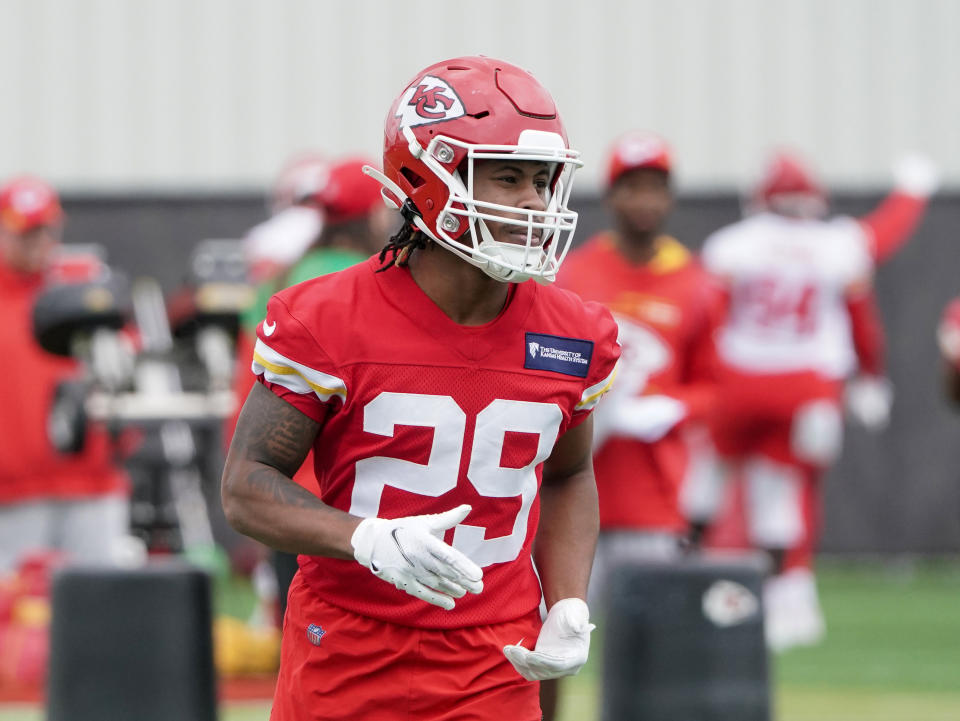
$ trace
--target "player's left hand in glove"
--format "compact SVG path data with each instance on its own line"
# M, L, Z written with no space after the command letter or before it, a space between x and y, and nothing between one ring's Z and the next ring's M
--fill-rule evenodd
M483 587L481 569L465 555L442 541L443 532L457 525L470 513L471 506L465 504L442 513L405 517L395 519L365 518L356 528L351 538L355 559L379 578L407 593L446 610L454 609L456 598L462 598L467 592L480 593Z
M889 424L893 399L893 389L890 381L883 377L867 375L861 375L848 382L846 390L846 404L849 414L868 430L878 431L883 430Z
M549 612L538 637L534 650L530 650L520 645L508 645L503 648L505 656L522 676L529 681L538 681L576 674L585 663L588 657L591 631L596 627L589 622L589 611L586 603L578 598L568 598L556 602Z

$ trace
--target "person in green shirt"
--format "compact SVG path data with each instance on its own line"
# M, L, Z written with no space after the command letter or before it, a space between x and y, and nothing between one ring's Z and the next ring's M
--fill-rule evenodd
M315 192L301 202L319 209L323 220L319 234L300 259L288 268L258 286L255 302L245 312L242 320L244 329L253 335L258 323L264 318L268 300L277 291L315 277L345 269L363 260L379 250L389 233L394 214L382 202L379 185L362 171L362 166L373 164L361 157L351 157L331 163L327 174Z
M397 214L386 206L381 197L379 183L362 172L362 166L375 164L360 156L331 162L327 174L321 174L315 191L299 201L302 206L314 208L320 212L322 219L316 239L296 262L258 285L254 301L243 314L237 346L238 366L234 391L240 400L246 397L254 380L249 371L257 325L265 318L267 304L271 296L282 289L319 276L343 270L366 259L382 247L396 224ZM272 551L272 562L278 583L279 619L284 618L287 589L297 569L296 555ZM312 491L318 490L313 470L312 456L308 456L294 480ZM227 432L227 442L237 421L235 416Z

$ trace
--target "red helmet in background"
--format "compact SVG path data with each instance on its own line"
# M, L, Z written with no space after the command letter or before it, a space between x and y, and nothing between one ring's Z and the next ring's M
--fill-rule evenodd
M23 233L38 227L60 225L64 216L56 191L47 182L31 176L18 176L4 183L0 190L0 222L9 230L16 233Z
M795 217L808 218L822 217L827 211L827 193L810 169L796 156L790 153L781 151L774 155L768 164L761 180L753 192L752 204L759 209L765 209L781 214Z
M381 186L375 179L364 173L363 168L373 164L367 158L353 157L329 163L323 184L310 196L310 200L322 210L326 224L337 224L368 216L378 207L382 207Z
M553 281L575 231L577 214L568 208L573 173L581 164L578 152L569 149L564 127L552 97L530 73L511 64L487 57L462 57L435 64L417 74L392 105L386 118L383 173L367 167L366 171L382 183L384 199L404 211L407 219L431 238L497 280L517 282L532 278L545 282ZM547 162L553 169L544 212L478 201L474 196L473 177L475 160L504 159ZM486 220L525 227L528 241L523 246L496 242L485 225ZM541 229L542 243L532 232ZM514 218L506 218L498 213L511 213Z
M271 193L270 206L271 213L277 213L286 208L300 203L316 193L326 181L329 163L321 153L311 151L303 153L289 160L280 171Z
M635 169L648 168L670 173L672 165L671 151L667 143L659 136L648 131L634 130L626 133L618 138L610 149L607 168L607 188L611 187L622 174Z

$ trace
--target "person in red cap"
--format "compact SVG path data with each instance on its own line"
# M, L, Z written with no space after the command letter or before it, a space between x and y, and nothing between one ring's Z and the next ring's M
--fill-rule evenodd
M677 240L662 230L673 204L671 151L663 139L649 132L635 131L621 136L610 149L607 171L606 201L615 222L612 228L596 234L568 256L557 281L586 300L599 301L611 309L618 324L622 353L619 374L609 398L595 412L594 461L600 508L600 534L590 592L602 597L610 580L609 572L618 563L631 558L675 558L687 528L678 506L678 494L687 459L684 428L703 419L712 404L714 386L711 375L711 336L717 322L710 279L694 256ZM550 709L553 689L544 684L544 711Z
M19 176L0 186L0 323L4 329L0 337L0 373L7 381L0 407L0 574L12 569L25 554L42 549L60 549L79 561L109 561L115 545L129 530L125 475L111 463L108 438L102 430L91 429L83 452L75 455L61 455L53 448L47 434L47 421L57 383L77 375L79 369L73 360L50 355L40 348L32 333L32 307L61 238L64 216L57 194L51 186L35 177Z
M256 329L265 316L268 301L274 293L301 282L347 268L365 260L383 245L395 215L383 204L379 184L361 170L370 163L368 159L358 156L320 162L314 154L293 167L298 173L277 188L286 187L285 193L275 192L275 198L297 198L279 212L293 210L315 214L318 219L313 240L299 240L302 255L283 267L279 266L272 277L265 280L258 286L256 299L244 315L237 348L238 362L234 389L238 398L245 398L254 382L248 371L252 361ZM285 611L286 593L297 567L295 555L274 551L272 559L277 581L279 622ZM311 455L294 479L306 487L316 485ZM229 442L236 420L235 416L229 420L226 437ZM281 242L282 238L274 237L274 241Z
M767 642L774 651L819 641L825 630L812 572L812 555L816 540L820 479L841 451L844 403L851 416L869 428L882 429L888 421L893 394L883 371L884 337L871 283L875 265L890 256L907 240L920 219L937 182L932 164L921 156L907 156L895 166L895 188L876 210L861 219L826 218L828 206L825 188L798 157L782 152L775 154L749 200L750 216L709 236L702 251L703 263L722 282L726 320L717 337L719 399L710 422L712 440L723 461L712 471L692 476L683 494L683 509L699 532L713 519L725 494L719 489L730 472L742 478L745 530L751 544L770 553L774 573L764 586Z
M250 281L257 284L266 282L289 270L316 240L322 230L323 219L321 211L311 199L329 175L329 159L322 154L310 151L298 154L283 166L271 191L268 202L270 217L248 230L243 239L243 248Z

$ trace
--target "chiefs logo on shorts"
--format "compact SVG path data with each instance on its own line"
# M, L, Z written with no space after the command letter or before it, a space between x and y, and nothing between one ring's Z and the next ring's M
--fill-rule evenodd
M411 86L407 90L400 98L396 112L401 128L449 120L466 115L462 101L450 85L442 79L434 76L427 75Z

